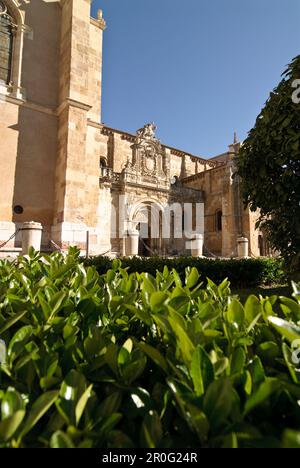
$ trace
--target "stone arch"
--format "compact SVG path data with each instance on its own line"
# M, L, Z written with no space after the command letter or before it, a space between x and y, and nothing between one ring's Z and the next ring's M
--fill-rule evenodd
M160 201L155 198L149 197L145 197L138 200L134 203L130 209L129 214L129 222L133 222L134 220L135 215L137 214L139 210L145 206L157 206L162 213L164 211L164 207L161 203Z
M8 9L16 21L18 26L20 25L24 25L24 18L22 13L19 7L20 7L19 2L18 2L14 0L2 0L3 3L6 4Z
M164 206L157 199L150 197L140 199L130 208L128 223L132 232L139 229L140 235L140 240L139 255L148 256L160 252L162 244L162 219L164 211Z

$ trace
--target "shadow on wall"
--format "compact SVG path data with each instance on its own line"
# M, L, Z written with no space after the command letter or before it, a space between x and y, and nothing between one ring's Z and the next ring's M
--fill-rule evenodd
M19 107L18 121L15 126L10 127L18 132L18 139L14 186L13 205L13 222L20 223L27 221L33 221L40 222L44 229L42 243L44 247L48 247L53 217L55 168L57 151L57 118L54 112L58 104L59 74L58 75L60 35L60 19L61 11L58 3L39 1L38 8L35 2L21 4L25 14L25 24L30 28L30 32L25 34L22 67L22 86L26 104ZM32 104L40 107L33 109Z

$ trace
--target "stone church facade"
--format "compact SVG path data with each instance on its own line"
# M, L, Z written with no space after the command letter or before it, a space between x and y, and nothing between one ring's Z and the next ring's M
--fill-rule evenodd
M91 18L91 0L0 0L0 139L1 143L0 200L0 247L27 221L36 221L43 225L42 248L46 251L75 245L92 255L107 254L117 256L133 254L129 241L131 232L139 237L137 253L141 255L165 254L163 255L189 254L189 238L173 234L179 215L172 213L170 219L170 236L163 236L161 214L166 206L188 204L194 213L199 204L203 209L204 255L228 257L237 256L237 239L243 237L249 240L249 255L267 255L267 246L262 233L255 230L257 215L244 208L241 201L239 180L234 174L234 157L240 147L236 139L225 153L208 160L161 143L156 136L155 124L147 124L133 135L101 124L102 62L102 44L106 24L99 10L97 18ZM20 249L20 232L0 249L0 255L17 254ZM152 231L150 219L154 212L158 212L158 229L156 234ZM198 232L192 218L193 231ZM121 210L120 199L126 209Z

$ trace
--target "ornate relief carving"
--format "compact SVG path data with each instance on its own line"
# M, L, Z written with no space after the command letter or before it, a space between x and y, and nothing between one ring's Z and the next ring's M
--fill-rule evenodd
M132 147L132 157L128 161L125 170L126 173L135 174L137 178L142 178L143 183L152 183L157 181L166 179L166 174L164 170L166 165L165 162L165 150L156 136L155 132L157 128L154 123L147 124L136 132L136 137L135 142Z

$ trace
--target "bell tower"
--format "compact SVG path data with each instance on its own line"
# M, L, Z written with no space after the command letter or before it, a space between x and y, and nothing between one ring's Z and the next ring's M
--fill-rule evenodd
M64 248L75 242L80 247L84 248L88 221L86 216L87 204L86 195L89 176L89 164L87 153L88 125L90 121L100 124L101 120L102 49L103 33L106 26L100 10L96 19L91 18L91 0L61 0L62 15L61 22L59 95L58 118L58 154L56 167L55 180L54 222L52 230L52 239ZM95 177L92 183L96 183Z

